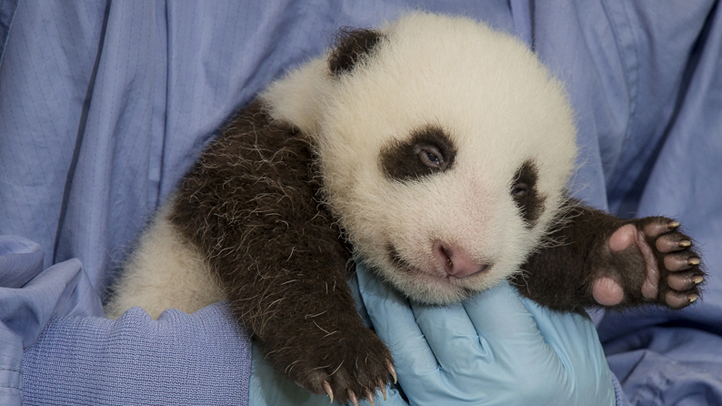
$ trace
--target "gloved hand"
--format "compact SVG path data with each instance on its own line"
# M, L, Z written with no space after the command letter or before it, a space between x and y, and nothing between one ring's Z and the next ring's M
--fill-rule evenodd
M366 308L377 333L390 349L401 386L412 406L449 404L500 405L614 405L616 401L612 376L592 321L579 315L556 313L543 308L517 294L506 282L458 305L441 307L409 304L405 298L370 274L361 264L357 264L359 287ZM377 405L398 405L399 401L396 394L386 403L377 399Z
M358 285L362 297L361 310L363 317L367 311L377 333L387 344L393 356L400 384L412 406L441 405L615 405L615 396L612 378L594 326L590 320L581 316L551 312L524 298L506 283L482 293L460 305L442 307L411 305L401 295L369 273L362 264L357 264ZM254 345L249 405L253 406L292 405L328 405L328 396L311 394L272 369ZM408 406L397 390L389 388L387 402L377 394L374 402L380 406ZM356 281L350 281L353 289ZM360 400L361 405L369 404Z

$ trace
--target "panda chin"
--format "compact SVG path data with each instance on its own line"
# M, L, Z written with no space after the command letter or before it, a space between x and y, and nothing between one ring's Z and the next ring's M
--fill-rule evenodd
M461 302L477 293L477 291L468 285L475 285L471 279L477 279L484 278L484 275L476 275L468 277L463 280L452 276L439 277L421 271L409 270L407 274L409 278L408 284L412 287L405 289L409 298L415 301L426 304L435 305L443 305Z
M424 304L433 305L445 305L457 303L469 298L481 291L485 290L499 282L492 269L475 275L459 278L439 272L429 272L413 266L398 253L391 243L387 247L389 263L380 270L384 278L411 300Z

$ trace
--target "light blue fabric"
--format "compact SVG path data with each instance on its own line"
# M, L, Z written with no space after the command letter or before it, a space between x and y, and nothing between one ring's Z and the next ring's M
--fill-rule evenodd
M0 236L0 291L0 362L0 404L19 404L23 379L21 375L22 364L27 358L23 356L23 349L31 347L37 340L52 317L57 314L72 316L91 316L103 315L99 297L91 287L78 259L73 259L51 266L43 271L43 254L40 245L21 237L13 236Z
M457 0L452 2L291 0L264 2L209 1L197 2L128 0L120 1L49 2L38 0L1 0L0 9L0 235L5 248L0 263L0 404L20 404L21 394L39 404L103 402L102 392L116 390L81 379L66 383L68 363L82 359L89 377L113 367L128 368L129 362L108 363L109 347L118 346L157 364L137 363L150 371L175 369L178 379L195 377L198 344L217 332L226 344L248 350L247 339L227 336L227 317L221 308L206 312L204 322L175 315L162 321L163 331L188 333L174 348L162 346L158 328L137 311L112 326L97 318L100 298L148 216L158 207L221 123L285 70L321 52L339 26L372 26L409 8L465 14L524 39L566 84L576 113L581 153L572 191L591 204L625 216L663 214L678 218L699 243L710 273L703 302L679 313L660 310L606 315L599 326L611 366L633 404L671 404L683 398L690 404L722 404L722 360L717 356L722 332L722 177L722 74L722 12L717 1L674 2L607 0L554 2ZM249 352L217 358L217 371L249 371ZM213 389L218 399L232 399L230 391L240 390L245 401L247 375L225 376L229 385ZM152 404L152 393L128 387L139 380L118 380L116 384ZM66 343L80 343L99 358L85 358ZM144 337L145 347L130 349L131 337ZM52 395L46 389L60 382L68 386ZM161 354L181 353L193 356L157 358Z
M52 318L34 346L27 349L22 367L23 381L24 405L113 405L122 406L136 404L161 405L238 405L247 402L251 355L249 342L244 334L239 334L237 324L232 318L225 303L221 302L189 315L174 309L164 312L156 322L139 308L131 309L117 321L94 317L77 317L61 316Z

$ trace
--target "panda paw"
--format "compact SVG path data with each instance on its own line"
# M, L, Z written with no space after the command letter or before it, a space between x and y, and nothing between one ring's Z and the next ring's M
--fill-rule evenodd
M396 374L389 351L383 343L370 329L364 327L351 331L343 332L339 331L333 335L338 335L334 345L325 345L315 351L307 351L305 359L300 359L292 364L292 377L301 386L315 393L321 394L325 393L329 395L331 402L336 401L342 404L349 402L357 406L360 399L368 399L370 404L374 405L373 396L378 391L386 399L386 387L392 378L396 382Z
M606 241L609 260L603 268L601 276L594 281L592 287L592 294L596 302L604 306L625 306L649 303L655 303L674 309L686 307L697 300L700 294L699 288L704 279L699 253L695 251L691 239L679 231L679 223L665 217L649 217L635 220L616 229Z

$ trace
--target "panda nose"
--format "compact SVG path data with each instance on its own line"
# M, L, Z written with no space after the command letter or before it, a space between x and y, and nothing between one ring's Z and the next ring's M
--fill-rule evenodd
M463 250L457 247L447 245L437 241L433 245L433 249L434 255L437 261L449 276L453 276L459 278L463 278L485 271L489 268L489 264L482 264L475 261Z

